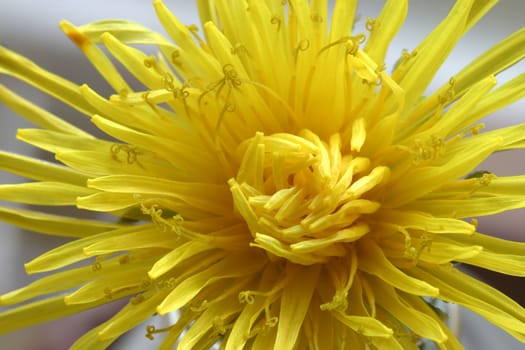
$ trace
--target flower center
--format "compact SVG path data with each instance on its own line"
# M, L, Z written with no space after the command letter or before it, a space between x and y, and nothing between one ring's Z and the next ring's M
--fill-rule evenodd
M331 257L346 255L349 243L357 240L369 232L370 228L367 222L367 215L376 212L381 205L375 200L380 186L386 182L390 172L388 168L383 166L372 167L369 158L357 156L355 150L359 148L352 141L347 152L343 152L340 134L333 134L326 143L309 130L303 130L297 135L282 133L267 136L259 133L239 146L241 164L236 178L229 181L235 208L245 221L254 239L251 245L266 250L271 258L281 257L296 263L306 265L325 262Z

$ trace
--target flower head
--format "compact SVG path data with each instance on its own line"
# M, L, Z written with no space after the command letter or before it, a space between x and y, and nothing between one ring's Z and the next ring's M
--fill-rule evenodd
M326 1L198 1L203 33L196 26L183 24L158 0L153 4L170 40L136 23L113 20L76 27L66 21L60 25L116 92L107 98L46 71L6 48L0 48L0 71L21 80L85 113L108 138L98 138L43 110L2 86L0 99L41 128L19 130L17 138L54 154L59 165L1 151L0 167L35 181L0 187L1 200L49 206L66 206L115 215L115 220L91 220L47 214L31 210L0 207L1 219L39 232L76 238L25 264L28 274L59 270L21 289L0 296L0 304L17 304L43 295L47 297L1 313L0 328L4 332L96 307L122 297L130 300L118 313L80 338L72 348L103 348L149 317L179 311L179 318L166 329L146 328L146 337L165 336L161 348L202 349L220 341L225 349L347 349L413 349L420 338L430 339L444 349L458 349L462 346L428 302L429 297L460 304L476 312L525 343L525 310L505 295L454 268L455 261L517 276L525 276L525 244L507 241L479 233L473 218L525 207L525 176L499 177L497 173L469 174L492 153L525 147L525 123L482 133L482 117L524 96L525 74L497 88L494 76L524 57L525 30L518 31L476 59L428 97L423 95L431 80L462 35L494 4L486 1L461 0L416 49L404 53L393 68L384 64L387 47L406 17L408 1L388 1L377 19L366 21L367 33L353 33L355 1L336 0L330 23ZM115 59L144 86L134 90L118 71ZM156 45L159 55L147 55L135 45Z

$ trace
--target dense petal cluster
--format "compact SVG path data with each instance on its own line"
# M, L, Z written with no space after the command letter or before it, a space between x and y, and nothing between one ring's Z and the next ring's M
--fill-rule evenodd
M525 28L508 37L452 77L449 82L427 97L422 95L457 41L494 5L492 1L458 0L447 17L411 52L405 52L393 68L384 65L387 48L406 17L408 1L387 1L378 18L366 20L366 33L352 33L357 1L337 0L330 13L327 0L198 1L203 34L193 25L184 25L158 0L153 5L170 39L132 22L112 19L77 27L65 21L60 25L116 92L108 98L54 75L6 48L0 48L0 73L13 76L84 113L108 138L96 137L34 105L2 86L0 100L40 128L18 130L17 138L55 155L58 164L0 151L0 168L35 181L0 186L0 199L34 205L67 206L114 215L114 220L91 220L47 214L35 210L0 207L0 219L37 232L76 238L26 263L28 274L59 270L27 286L0 296L0 305L16 304L47 296L0 313L0 332L6 332L40 322L58 318L123 298L130 300L118 313L80 338L73 349L102 349L151 316L180 312L176 322L163 330L150 326L144 330L146 337L163 336L162 349L205 349L220 341L223 349L415 349L420 339L428 339L443 349L463 348L430 303L432 297L468 307L525 343L525 310L505 295L456 269L454 263L461 262L512 275L525 276L525 244L506 241L477 232L474 218L525 207L525 176L500 177L490 172L466 176L493 152L525 148L525 123L482 133L482 118L525 95L525 73L496 88L495 75L525 57ZM144 86L134 90L119 72L119 63ZM137 48L148 44L159 49L158 55L148 55Z

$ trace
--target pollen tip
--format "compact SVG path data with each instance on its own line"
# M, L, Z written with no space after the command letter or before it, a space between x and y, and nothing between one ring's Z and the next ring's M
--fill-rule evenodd
M73 25L69 22L63 19L60 23L60 27L65 34L79 47L82 49L88 41L88 38L83 34Z
M147 272L148 277L152 280L155 280L158 276L153 269L152 269Z
M15 134L16 139L21 140L19 139L23 138L23 136L25 129L18 129L16 132L16 136Z
M87 257L91 256L89 247L85 247L83 248L82 249L82 253L85 254L83 255Z
M162 304L158 306L157 306L156 310L159 315L162 316L166 314L167 312L164 308Z
M24 264L24 268L27 274L30 275L31 275L38 271L35 271L33 270L33 266L31 265L34 265L30 262Z
M164 2L161 0L154 0L153 2L153 6L157 9L162 8L160 7L164 8L165 6Z
M108 32L105 32L101 34L100 39L104 42L111 40L113 37L113 35L112 34Z

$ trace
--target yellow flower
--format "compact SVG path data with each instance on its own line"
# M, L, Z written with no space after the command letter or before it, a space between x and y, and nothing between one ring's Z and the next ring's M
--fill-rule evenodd
M103 21L77 27L65 21L60 25L117 93L107 99L85 85L79 86L46 71L6 48L0 48L0 71L29 84L85 113L107 138L96 137L34 105L2 86L1 101L41 128L19 130L17 138L54 154L60 165L0 151L0 168L35 181L0 186L0 200L47 206L68 206L115 215L115 220L91 220L47 214L27 209L0 207L0 219L36 232L76 238L25 264L28 274L57 270L27 286L0 296L1 305L16 304L44 296L0 314L0 333L93 308L122 297L130 302L110 319L84 335L73 345L73 349L102 349L154 314L164 315L179 310L180 318L167 329L145 328L146 337L164 336L161 349L206 349L221 340L224 349L414 349L418 339L430 339L442 349L461 349L461 345L429 303L431 297L466 306L525 343L525 310L505 295L454 268L455 261L517 276L525 276L525 244L506 241L477 232L474 218L525 207L525 176L499 177L491 172L466 177L493 152L525 148L525 124L482 132L482 118L525 95L525 73L496 88L494 76L525 56L525 29L518 31L476 59L428 97L423 95L434 75L462 35L492 7L493 1L459 0L448 15L413 52L405 52L393 68L384 64L387 47L405 19L408 1L390 0L376 19L366 19L366 33L352 33L356 1L339 0L329 15L326 0L198 1L204 34L193 25L185 26L158 0L153 5L171 41L139 24L125 21ZM115 59L145 87L133 90L120 73ZM149 56L135 45L155 45L161 53Z

